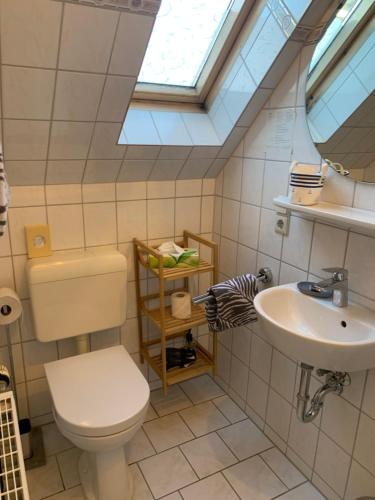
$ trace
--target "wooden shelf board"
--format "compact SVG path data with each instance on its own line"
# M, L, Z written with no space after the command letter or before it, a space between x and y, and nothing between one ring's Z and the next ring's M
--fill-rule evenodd
M200 260L199 266L194 266L187 268L177 268L179 267L171 268L163 268L163 278L168 281L169 280L174 280L186 277L199 273L206 272L210 272L214 270L214 265L207 262L203 260ZM155 276L159 277L159 268L153 268L147 267Z
M171 306L165 307L165 319L164 330L167 337L189 329L206 323L206 319L205 312L202 306L192 304L192 314L190 319L177 319L172 316L171 311ZM161 330L161 314L160 309L149 309L143 304L142 310L154 323Z
M167 382L168 386L176 384L188 379L207 373L212 373L214 365L212 358L207 355L207 351L200 348L198 343L197 354L197 360L190 367L184 368L173 368L167 371ZM162 373L162 366L161 355L151 357L144 352L146 358L156 373Z

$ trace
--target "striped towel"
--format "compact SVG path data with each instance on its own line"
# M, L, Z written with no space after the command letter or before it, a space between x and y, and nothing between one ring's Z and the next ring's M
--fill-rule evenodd
M253 304L253 300L258 291L256 276L249 274L245 274L210 287L207 292L212 297L205 303L206 316L210 331L222 331L227 329L244 325L257 320L256 312Z
M3 236L7 222L7 217L9 197L9 188L5 171L4 166L2 162L0 162L0 237Z

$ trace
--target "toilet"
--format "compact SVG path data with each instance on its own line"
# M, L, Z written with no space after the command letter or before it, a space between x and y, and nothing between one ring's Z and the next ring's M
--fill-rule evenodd
M126 459L125 444L133 437L144 421L147 412L150 393L147 381L123 346L116 346L78 355L45 364L45 371L52 399L54 419L61 433L75 445L83 451L79 463L79 472L84 493L88 500L130 500L133 496L133 486ZM127 264L125 257L114 249L92 249L83 251L64 252L48 257L29 260L27 264L27 273L36 337L40 342L55 341L76 336L81 346L85 333L119 327L126 320L127 288L126 268Z

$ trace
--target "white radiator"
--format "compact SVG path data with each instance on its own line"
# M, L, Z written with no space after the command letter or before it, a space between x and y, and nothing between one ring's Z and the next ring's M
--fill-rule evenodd
M19 431L17 414L14 397L12 392L0 393L0 500L29 500L29 496Z

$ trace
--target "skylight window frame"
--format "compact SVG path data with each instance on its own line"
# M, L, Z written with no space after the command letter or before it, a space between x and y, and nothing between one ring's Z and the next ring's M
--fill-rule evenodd
M235 0L234 5L241 4L238 13L231 16L231 11L227 16L204 64L195 87L188 87L173 85L166 85L149 83L137 82L132 100L140 102L148 101L162 103L191 103L203 108L207 97L215 83L229 55L254 4L254 0Z
M326 86L329 82L330 78L333 79L340 70L340 62L349 49L351 45L367 24L375 13L375 4L370 2L365 1L356 8L352 15L355 20L354 24L345 23L312 70L310 71L307 79L306 92L306 96L307 108L309 109L313 104L325 90Z

